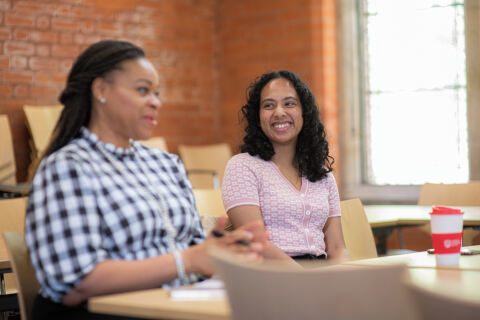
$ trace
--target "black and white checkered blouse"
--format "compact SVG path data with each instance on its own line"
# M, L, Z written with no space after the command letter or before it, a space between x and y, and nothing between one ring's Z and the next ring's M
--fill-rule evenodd
M130 149L123 149L101 142L97 136L83 128L80 138L74 140L58 151L43 160L35 176L28 203L26 219L26 239L32 262L41 286L40 294L57 302L72 289L100 262L109 259L139 260L168 253L175 249L169 247L166 235L165 224L162 220L158 198L160 192L164 197L171 221L177 232L175 239L176 249L181 250L206 239L199 216L195 209L194 197L182 163L177 156L157 149L148 148L133 141ZM175 286L181 283L177 280L163 286ZM112 161L119 161L113 166Z

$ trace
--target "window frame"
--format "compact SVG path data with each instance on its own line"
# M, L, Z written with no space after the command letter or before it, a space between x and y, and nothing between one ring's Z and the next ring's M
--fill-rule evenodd
M364 65L359 54L361 47L362 38L361 25L357 14L361 0L336 0L337 41L338 89L340 132L340 160L341 184L340 188L342 199L360 198L364 203L383 203L416 204L421 189L421 185L374 185L366 183L363 177L365 170L365 164L362 156L363 144L362 138L364 127L362 120L362 104L364 100L361 96L362 74L361 69ZM480 180L480 126L475 127L475 122L480 122L480 60L474 58L480 56L480 33L479 29L480 13L480 3L475 0L464 0L465 18L465 39L467 82L467 114L469 161L470 180Z

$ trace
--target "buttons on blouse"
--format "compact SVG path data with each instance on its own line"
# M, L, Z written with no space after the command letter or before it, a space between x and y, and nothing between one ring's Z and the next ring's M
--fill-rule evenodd
M316 246L312 245L311 244L310 249L314 250L316 248L314 247Z
M307 216L310 215L311 212L308 210L305 212Z
M306 228L303 230L307 233L310 231L308 230L310 229Z
M299 195L302 197L305 197L305 194L303 193Z

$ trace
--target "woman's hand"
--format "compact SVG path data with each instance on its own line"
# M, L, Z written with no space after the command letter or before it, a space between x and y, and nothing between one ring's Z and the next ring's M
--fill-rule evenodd
M223 217L218 220L214 229L215 231L208 235L207 239L201 244L190 247L182 252L186 273L198 273L210 276L215 272L213 263L208 255L208 249L215 246L237 254L248 260L256 261L261 259L260 253L268 244L268 233L264 232L255 234L253 233L261 224L260 220L245 225L232 232L224 232L224 226L227 218ZM217 236L213 235L214 232Z

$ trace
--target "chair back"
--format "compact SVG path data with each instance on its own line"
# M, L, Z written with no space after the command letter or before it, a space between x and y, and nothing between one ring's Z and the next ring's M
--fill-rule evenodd
M7 115L0 115L0 176L0 184L11 185L16 184L16 168L13 143L8 117Z
M480 181L472 181L465 184L442 184L426 183L422 186L420 195L418 201L418 205L426 206L431 205L460 206L480 206Z
M426 183L422 186L420 195L418 201L418 205L428 206L431 205L458 206L480 206L480 181L473 181L463 184L442 184ZM478 230L468 228L463 230L462 245L466 246L478 243L478 239L480 234ZM430 234L430 225L428 224L421 229L426 233Z
M35 275L35 272L30 259L25 240L24 234L15 232L3 232L3 238L6 244L11 262L17 285L18 291L18 296L21 318L23 320L29 320L33 318L32 315L33 303L40 287Z
M0 233L7 232L13 232L24 233L25 220L26 208L27 197L19 197L21 198L4 199L0 201ZM3 239L0 239L0 260L9 260L8 255L6 247Z
M478 317L480 314L480 303L477 301L460 298L440 292L435 292L426 288L413 284L409 284L408 288L420 314L422 319L427 320L448 320L452 319L459 320L469 320Z
M47 148L51 137L61 113L63 107L62 105L44 106L34 106L26 105L23 107L27 122L27 126L32 138L31 144L32 150L32 160L36 158L40 154Z
M214 228L219 217L226 216L226 213L223 205L222 196L221 190L217 189L193 189L194 194L196 203L196 208L201 217L202 225L205 231L208 233Z
M22 197L20 198L12 198L0 200L0 233L7 232L15 232L24 233L24 227L27 197ZM9 294L12 293L16 293L18 289L15 282L15 276L11 273L5 273L3 274L5 289L5 293ZM10 260L5 242L1 236L0 238L0 261L8 261Z
M215 250L210 252L218 273L224 282L231 308L233 320L256 320L327 319L416 319L416 313L409 298L403 281L406 276L406 267L402 265L393 265L361 267L353 266L327 266L314 269L293 269L285 265L257 264L240 261L237 257L222 251Z
M232 156L232 152L229 144L225 143L217 143L219 144L203 145L179 145L178 149L181 158L185 166L190 181L191 181L193 188L219 188L222 182L225 168L228 161Z
M351 200L340 201L341 213L341 221L345 244L351 258L355 260L360 259L373 258L377 257L377 251L371 227L367 219L362 203L360 199L351 199Z
M140 140L137 142L141 143L146 146L151 148L155 148L160 149L164 151L168 151L168 150L165 138L157 136L158 137L151 137L150 139L146 140Z

